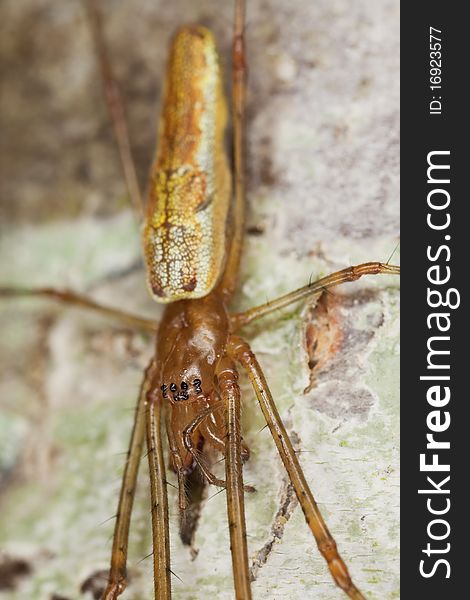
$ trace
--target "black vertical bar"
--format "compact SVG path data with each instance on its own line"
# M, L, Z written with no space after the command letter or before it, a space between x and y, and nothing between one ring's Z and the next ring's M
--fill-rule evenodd
M468 141L470 134L467 96L470 52L469 45L469 24L464 15L465 3L429 0L425 2L402 2L401 92L402 136L401 154L402 198L402 349L402 392L401 579L402 599L439 599L468 597L463 587L467 574L465 543L470 529L465 513L469 495L470 472L468 465L470 432L468 418L469 393L464 387L470 367L468 363L470 327L465 313L468 295L467 262L470 237L468 210L470 197L466 184L470 177ZM428 160L437 165L450 165L450 169L434 168L427 177ZM450 443L450 448L427 448L432 441L437 442ZM453 306L429 306L440 303L439 294ZM449 351L449 354L430 355L430 349ZM436 471L427 470L434 459ZM450 400L445 404L445 393L450 393ZM421 379L438 376L450 379ZM420 469L420 455L424 455L423 464Z

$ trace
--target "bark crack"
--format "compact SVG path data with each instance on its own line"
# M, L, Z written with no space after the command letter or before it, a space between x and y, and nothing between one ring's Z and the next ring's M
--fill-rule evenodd
M272 522L270 530L269 538L261 548L255 554L252 560L250 571L252 581L256 580L259 571L266 563L276 544L278 544L284 535L285 527L298 503L293 486L286 474L282 481L282 485L280 491L280 504ZM300 440L296 433L291 431L289 436L294 446L298 448Z

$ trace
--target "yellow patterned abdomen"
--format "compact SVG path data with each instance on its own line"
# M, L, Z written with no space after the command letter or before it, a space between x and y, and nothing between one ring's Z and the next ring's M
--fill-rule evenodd
M143 239L149 287L156 301L164 302L202 297L210 293L218 281L224 269L227 243L226 228L230 204L231 190L230 174L225 146L225 133L227 114L218 58L213 37L207 29L197 26L188 26L179 30L173 40L168 67L164 98L159 130L159 144L151 180Z

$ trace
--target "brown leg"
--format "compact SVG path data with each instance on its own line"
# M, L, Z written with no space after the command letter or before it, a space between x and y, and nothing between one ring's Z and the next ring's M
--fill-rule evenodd
M153 544L154 570L155 600L171 600L170 542L169 537L169 524L168 501L166 486L166 477L161 428L162 408L158 390L152 390L147 394L146 403L146 417L147 445L150 477Z
M205 409L200 413L187 425L183 431L183 443L185 448L191 455L209 484L221 487L225 487L225 481L218 478L209 470L201 459L197 451L193 445L191 436L203 420L207 417L217 408L224 405L220 405L217 407L210 407Z
M167 435L172 459L172 465L176 472L178 480L179 504L180 514L183 515L187 507L187 500L185 488L185 476L183 463L173 431L171 424L171 419L167 409L166 411L165 418Z
M108 584L102 600L115 600L124 590L127 584L127 571L126 567L127 559L129 531L132 509L138 472L141 459L145 428L145 400L150 388L154 367L153 361L146 370L140 391L126 464L123 475L113 540L112 554Z
M183 432L183 442L185 447L191 455L209 484L221 487L226 487L226 481L218 478L207 468L194 446L192 442L192 434L207 417L215 411L224 407L224 403L218 403L205 409L187 426L185 428ZM251 493L256 490L252 486L244 485L244 491ZM244 453L242 447L241 449L242 456ZM224 452L226 447L224 446Z
M245 0L237 0L235 4L234 31L232 53L232 104L233 126L233 159L234 181L234 195L233 218L231 229L234 233L234 237L231 243L224 274L220 285L220 289L231 294L236 288L238 278L239 266L243 240L245 205L245 169L244 165L245 145L244 125L245 121L246 87L246 79L247 69L246 64L245 29Z
M387 274L400 274L400 267L386 263L374 262L370 262L346 268L307 285L292 292L259 306L250 309L242 313L238 313L231 316L232 329L235 331L242 327L259 318L313 295L340 284L357 280L364 275Z
M337 585L351 598L355 600L364 600L363 596L351 580L348 570L337 550L336 544L327 527L305 478L293 447L276 407L262 370L255 356L246 342L237 336L232 336L229 346L229 352L246 370L254 388L264 416L303 511L307 522L316 540L319 549L324 558Z
M138 220L142 219L144 212L144 207L138 182L134 163L132 155L124 108L119 88L112 69L101 21L101 16L96 4L96 0L85 0L101 74L104 94L110 118L113 126L124 176L130 199Z
M225 415L217 412L212 414L210 419L208 418L199 425L199 430L206 441L223 455L225 454L225 433L223 433L225 428ZM242 462L244 463L249 459L250 451L244 441L242 436L242 443L241 447L242 455Z
M227 506L230 535L230 540L236 600L250 600L251 596L250 569L249 571L244 502L244 491L242 471L241 434L241 406L240 389L237 382L238 374L231 360L227 359L224 365L219 368L217 375L220 393L226 408L226 420L227 438L225 448Z
M144 318L110 307L98 303L91 299L67 290L63 290L51 288L28 288L6 287L0 287L0 298L39 297L47 298L65 304L93 311L115 319L133 328L155 332L158 328L158 323L149 319Z

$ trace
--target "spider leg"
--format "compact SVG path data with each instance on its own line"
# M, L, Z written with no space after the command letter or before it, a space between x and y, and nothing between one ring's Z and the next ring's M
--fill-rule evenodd
M238 381L238 374L232 361L227 357L219 367L217 375L220 395L225 405L227 437L225 447L227 507L230 535L230 541L236 600L251 600L251 579L248 561L244 500L244 492L242 468L241 429L241 396Z
M135 165L132 154L124 106L118 84L114 75L103 30L101 15L99 11L95 0L84 0L89 20L102 81L104 95L110 119L112 123L117 145L122 169L130 200L138 221L141 221L144 213L144 205L137 177Z
M169 411L167 410L165 415L166 419L166 426L168 441L174 469L176 473L178 481L178 502L180 514L183 515L188 503L185 488L185 470L172 427Z
M231 318L232 330L235 331L244 326L257 319L308 297L322 292L327 289L346 282L354 281L365 275L388 274L400 274L400 267L386 263L374 262L369 262L343 269L300 288L292 292L266 303L252 308L242 313L233 314Z
M220 402L205 409L194 418L185 428L183 432L183 442L186 449L193 457L196 463L209 484L225 488L227 484L225 480L216 477L207 467L194 446L192 440L192 435L202 422L211 414L218 409L223 408L224 404ZM254 492L255 490L252 486L246 485L244 487L244 491L250 493ZM243 449L239 450L244 454L243 453Z
M146 422L147 444L150 478L152 527L153 537L154 581L155 600L171 600L171 595L170 544L169 533L169 523L168 500L166 485L166 475L162 441L162 407L158 388L148 391L146 398Z
M54 301L99 313L121 322L133 328L155 332L158 327L158 323L150 319L147 319L124 311L100 304L92 299L68 290L64 290L46 287L40 288L0 287L0 298L41 297L50 299Z
M225 455L225 415L215 411L211 416L213 418L208 418L200 424L199 428L202 435L206 441L222 454ZM248 447L245 443L242 436L242 462L244 463L250 458L250 451Z
M293 447L277 409L261 368L254 354L248 344L238 336L231 336L228 351L232 357L244 367L253 386L265 419L278 450L305 516L307 523L315 538L319 549L326 561L335 582L352 600L365 600L363 596L353 583L346 566L338 552L336 544L320 512L313 495L308 485Z
M245 136L246 97L247 68L245 34L245 15L246 11L245 0L237 0L235 4L234 25L232 52L232 104L233 126L233 175L234 197L233 212L231 228L234 234L227 257L226 267L219 287L225 293L232 294L237 286L239 266L242 250L246 200L245 167Z
M123 475L116 520L113 538L113 544L108 584L102 598L104 600L115 600L124 590L127 584L127 570L126 565L127 561L129 530L138 472L143 448L145 428L145 404L146 396L150 389L154 366L153 360L146 370L140 390L126 463Z

